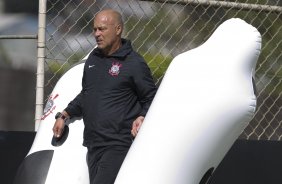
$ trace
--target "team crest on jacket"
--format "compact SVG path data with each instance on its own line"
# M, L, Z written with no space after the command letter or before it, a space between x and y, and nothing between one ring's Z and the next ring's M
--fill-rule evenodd
M114 62L113 61L112 66L109 70L109 74L113 76L118 76L119 72L120 74L120 69L122 66L123 65L118 62Z

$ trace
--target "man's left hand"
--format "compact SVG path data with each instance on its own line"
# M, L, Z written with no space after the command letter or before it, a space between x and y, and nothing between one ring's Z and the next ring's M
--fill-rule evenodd
M133 123L131 133L133 136L133 137L137 137L136 136L144 120L144 117L142 116L140 116L137 118L136 119Z

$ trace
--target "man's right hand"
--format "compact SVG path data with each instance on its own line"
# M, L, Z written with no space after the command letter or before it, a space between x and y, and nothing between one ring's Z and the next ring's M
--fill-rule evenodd
M58 119L57 118L53 127L53 132L55 137L58 138L62 135L63 129L64 131L65 121L63 119L59 118Z
M54 136L54 137L58 138L61 137L62 134L64 129L66 119L68 119L70 117L68 113L65 111L61 112L63 113L56 113L58 114L54 117L58 118L56 120L52 130L53 130ZM56 117L57 116L58 115L58 117Z

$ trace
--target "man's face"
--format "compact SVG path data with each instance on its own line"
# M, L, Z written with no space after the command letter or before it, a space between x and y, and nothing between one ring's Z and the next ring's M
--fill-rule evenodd
M109 16L105 15L98 15L94 20L94 35L97 43L97 47L102 50L111 50L112 45L118 40L116 25L110 18Z

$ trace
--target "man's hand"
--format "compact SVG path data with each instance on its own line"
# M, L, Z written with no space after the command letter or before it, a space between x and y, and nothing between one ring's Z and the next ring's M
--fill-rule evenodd
M52 130L53 130L54 135L57 139L58 138L62 135L63 129L64 131L65 121L63 119L59 118L58 118L55 123Z
M60 114L64 116L63 117L61 116L57 118L54 125L52 131L53 129L54 137L58 138L62 135L64 128L65 124L65 120L69 118L70 117L68 113L65 111L64 111Z
M139 118L135 118L137 119L133 122L132 127L131 134L134 136L132 137L136 137L136 136L144 120L144 117L142 116L137 117Z

